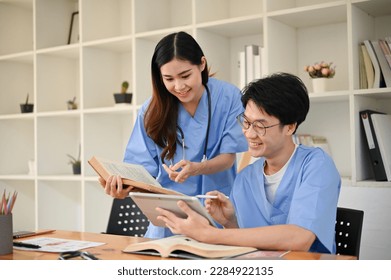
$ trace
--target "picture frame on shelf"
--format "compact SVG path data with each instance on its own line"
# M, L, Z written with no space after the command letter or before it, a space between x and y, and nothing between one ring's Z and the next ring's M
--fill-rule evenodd
M78 43L79 41L79 12L77 11L72 13L70 27L68 39L68 44Z

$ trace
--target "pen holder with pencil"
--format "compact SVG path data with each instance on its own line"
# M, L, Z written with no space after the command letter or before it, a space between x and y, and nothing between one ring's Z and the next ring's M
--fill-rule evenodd
M0 212L0 255L12 254L13 250L13 225L12 214L1 214Z

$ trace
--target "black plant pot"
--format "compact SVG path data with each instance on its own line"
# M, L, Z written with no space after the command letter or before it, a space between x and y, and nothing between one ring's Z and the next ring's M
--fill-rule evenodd
M114 97L115 101L116 104L125 103L131 104L132 100L132 93L114 93Z
M72 164L73 172L73 174L78 175L82 174L81 173L81 164Z
M21 112L24 113L29 113L33 112L34 104L20 104Z

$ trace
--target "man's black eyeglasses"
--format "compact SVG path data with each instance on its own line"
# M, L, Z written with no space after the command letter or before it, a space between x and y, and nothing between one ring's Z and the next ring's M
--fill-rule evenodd
M257 120L253 122L250 122L242 112L241 114L237 116L237 120L243 129L248 130L251 125L257 135L262 136L263 136L267 133L266 132L267 129L281 124L279 123L269 126L265 126L261 121Z

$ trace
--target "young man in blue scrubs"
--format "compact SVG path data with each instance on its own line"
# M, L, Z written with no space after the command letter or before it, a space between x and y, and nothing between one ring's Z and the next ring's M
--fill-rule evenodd
M335 253L335 225L337 205L341 183L340 176L331 158L323 149L294 144L292 137L298 127L305 119L309 110L309 101L307 89L298 77L285 73L278 73L256 81L245 88L242 100L245 111L237 117L249 145L249 154L260 159L241 171L236 178L229 199L218 191L210 191L208 195L216 195L217 199L206 199L206 208L218 223L224 226L224 229L214 228L204 218L193 211L182 201L177 203L188 215L187 219L178 218L172 213L159 208L160 217L173 233L186 235L202 242L255 247L268 250L292 250Z
M148 171L162 186L191 196L202 195L209 191L217 189L221 192L229 195L236 175L236 154L247 150L247 143L235 118L242 110L240 99L242 94L239 89L230 83L211 77L206 58L200 46L190 34L183 32L177 32L168 35L161 39L155 49L151 62L151 70L153 90L151 98L144 103L140 109L125 152L124 161L143 165ZM100 178L100 182L106 193L116 198L125 198L131 190L131 187L123 188L120 176L111 176L107 182ZM158 227L150 224L145 236L151 238L159 238L172 235L168 228Z

